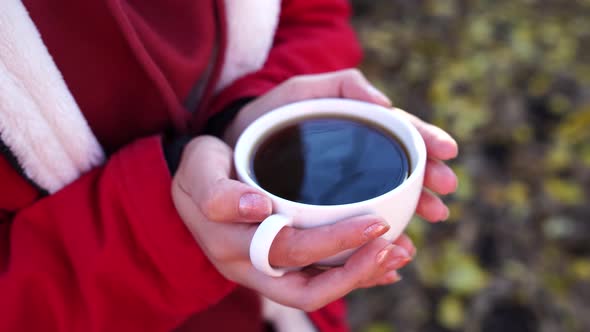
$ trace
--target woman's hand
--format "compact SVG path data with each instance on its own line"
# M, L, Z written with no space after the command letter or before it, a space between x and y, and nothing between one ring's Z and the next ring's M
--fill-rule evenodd
M249 260L248 249L258 223L271 214L271 201L255 189L230 178L232 150L221 141L211 137L200 137L193 140L186 148L178 171L173 182L172 195L178 211L192 233L216 268L227 278L257 291L275 302L309 311L319 308L357 288L388 284L400 280L397 270L409 262L415 253L415 249L409 238L403 235L392 244L378 237L388 230L388 225L376 216L363 216L349 219L331 225L304 230L286 227L279 234L273 243L269 256L271 265L282 267L303 267L347 249L362 247L353 254L343 266L323 271L308 268L276 278L270 277L255 269ZM327 74L294 77L245 106L226 131L225 140L233 145L243 130L254 120L268 111L291 102L320 97L339 97L361 100L391 107L391 101L369 83L358 70L346 70ZM442 162L457 156L457 144L447 133L401 110L393 109L407 117L416 127L424 138L429 158L426 169L423 191L416 212L429 221L445 220L448 216L448 208L434 193L447 194L454 191L457 185L456 175Z
M378 217L369 215L352 218L332 225L303 230L287 227L283 229L273 243L269 257L271 265L287 267L303 267L344 250L363 246L350 257L344 265L323 271L308 268L276 278L268 276L252 267L249 257L249 245L258 223L271 213L271 201L255 189L230 178L232 166L232 151L225 143L213 137L203 136L192 140L186 147L178 170L173 180L172 195L176 208L190 231L215 267L227 278L252 289L278 303L309 311L317 309L357 288L393 283L400 280L396 270L408 263L416 251L408 237L402 236L392 244L378 237L388 230L388 225Z
M308 99L328 97L337 97L353 99L374 103L387 107L392 107L389 99L370 84L359 70L353 69L324 74L300 76L291 78L268 93L254 100L243 108L226 131L225 141L233 146L239 136L249 124L262 115L280 106L294 102ZM444 195L455 191L457 186L457 179L453 171L443 162L457 156L458 147L454 139L442 129L427 123L412 115L400 109L393 109L394 112L399 112L410 120L421 134L426 144L428 159L425 172L424 185L425 189L422 193L417 208L417 214L429 221L434 222L445 220L449 215L449 209L436 194Z

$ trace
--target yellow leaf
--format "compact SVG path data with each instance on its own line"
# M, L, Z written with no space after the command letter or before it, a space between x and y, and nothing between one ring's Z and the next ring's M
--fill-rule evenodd
M384 322L372 322L368 327L363 330L363 332L394 332L394 328L391 325Z
M425 223L417 218L418 217L413 217L406 229L407 234L413 241L415 246L419 248L423 246L425 234Z
M449 218L448 222L453 222L461 219L463 215L463 203L461 202L453 202L448 204L449 210L450 211Z
M514 181L507 185L505 192L505 198L508 203L517 209L527 209L529 204L529 190L528 186L524 183L520 181Z
M570 272L575 278L583 280L590 281L590 260L586 259L576 259L569 267Z
M516 143L522 144L530 142L533 136L533 131L531 127L527 125L521 125L513 130L512 135Z
M549 101L549 105L551 112L557 114L561 114L567 111L572 105L570 99L565 96L561 94L558 94L551 96Z
M545 164L547 168L554 171L562 169L567 167L572 164L573 155L571 149L571 145L564 142L557 140L550 149L545 159Z
M547 194L554 200L562 203L572 205L579 204L585 201L584 193L581 187L578 183L572 181L555 178L549 178L544 181L544 189Z
M467 253L462 250L457 243L450 242L445 244L442 258L439 262L441 265L444 285L454 293L457 294L468 295L473 294L478 291L487 286L488 280L487 274L479 265L476 260L472 255Z
M590 104L584 106L578 111L570 113L567 117L559 126L557 130L558 138L570 143L576 143L590 140Z
M590 167L590 142L588 143L587 143L582 147L580 152L579 157L581 161L586 167Z
M435 16L444 16L448 17L452 16L456 13L457 9L457 3L453 0L431 0L428 4L428 8L430 13Z
M472 20L469 26L469 35L475 42L482 43L488 42L491 38L493 33L493 28L488 20L479 16Z
M456 329L462 326L465 318L465 309L463 303L460 298L452 295L446 295L441 301L438 306L437 314L437 318L441 325L447 328L452 329Z
M471 176L468 173L466 168L457 164L452 167L457 177L459 185L456 192L456 195L459 200L466 200L472 197L474 193Z

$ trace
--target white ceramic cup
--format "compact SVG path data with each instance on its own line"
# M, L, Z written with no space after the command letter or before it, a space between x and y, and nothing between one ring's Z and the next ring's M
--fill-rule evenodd
M271 276L281 276L290 269L272 267L269 263L269 251L274 238L283 227L308 228L329 224L351 217L368 214L378 215L388 222L391 229L381 237L391 241L398 237L405 228L415 211L422 188L425 166L427 158L425 143L417 130L399 111L364 102L346 99L328 98L330 99L314 99L295 103L280 107L262 116L249 125L240 137L235 148L234 161L238 177L243 182L257 188L270 197L273 203L273 213L260 224L251 242L250 249L250 259L257 269ZM374 198L354 203L338 205L311 205L286 200L267 191L255 181L251 167L254 151L263 140L285 124L323 115L328 116L343 116L357 118L365 122L374 123L394 134L405 146L409 155L411 169L409 177L398 186L386 193ZM348 250L320 261L316 264L333 266L343 264L354 250Z

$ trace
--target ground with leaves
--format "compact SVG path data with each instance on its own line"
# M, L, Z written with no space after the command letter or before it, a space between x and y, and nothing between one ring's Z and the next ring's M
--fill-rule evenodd
M474 0L354 0L354 24L367 52L362 69L376 85L393 98L395 104L440 126L454 135L460 144L460 157L452 165L459 175L460 185L458 192L448 199L452 213L451 219L443 224L429 225L418 219L411 223L409 233L420 251L415 261L401 273L405 279L397 285L356 292L348 297L353 331L379 332L492 331L515 332L590 331L590 114L590 0Z

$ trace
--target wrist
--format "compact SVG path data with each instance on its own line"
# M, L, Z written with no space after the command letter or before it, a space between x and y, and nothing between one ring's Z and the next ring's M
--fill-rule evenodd
M255 98L253 97L248 97L239 99L232 103L225 109L211 118L208 122L203 134L215 136L221 138L226 142L234 142L238 139L233 134L235 131L234 120L241 109ZM188 135L181 135L183 136L165 137L162 140L162 145L167 165L171 175L175 174L178 168L185 146L191 141L192 137Z
M164 154L165 160L171 175L174 176L179 166L184 149L191 139L191 137L187 135L183 135L170 138L166 138L166 137L162 139L162 146Z
M232 103L221 112L212 117L208 122L205 130L204 134L215 136L222 139L227 142L228 142L225 138L229 136L233 130L235 120L241 110L248 104L256 98L252 97L245 97L237 100Z

